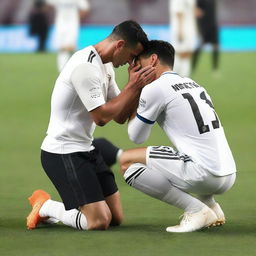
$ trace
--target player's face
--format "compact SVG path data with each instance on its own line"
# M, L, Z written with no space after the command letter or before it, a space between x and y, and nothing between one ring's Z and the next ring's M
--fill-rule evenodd
M145 57L139 56L136 60L135 64L136 62L136 64L141 66L141 68L145 67L149 65L152 65L152 61L150 57Z
M133 48L127 47L124 45L116 50L113 56L113 66L116 68L120 66L122 66L128 63L131 64L136 57L143 51L143 47L141 43L138 43L136 47Z

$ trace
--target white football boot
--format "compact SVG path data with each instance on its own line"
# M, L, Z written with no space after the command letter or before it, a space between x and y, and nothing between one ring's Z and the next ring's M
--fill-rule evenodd
M216 222L211 225L213 226L219 226L224 225L226 220L225 217L224 213L219 204L218 203L215 203L209 207L215 212L215 213L217 217L218 218Z
M185 212L181 221L179 225L168 227L166 229L167 232L174 232L178 233L187 232L191 232L212 226L213 224L217 222L218 218L213 210L208 207L209 206L204 206L201 210L195 213L193 213Z

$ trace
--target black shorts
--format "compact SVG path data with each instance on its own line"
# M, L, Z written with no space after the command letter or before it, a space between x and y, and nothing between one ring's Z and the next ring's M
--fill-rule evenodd
M118 190L113 173L105 163L100 153L96 149L89 152L78 152L67 154L56 154L47 152L42 150L41 153L41 163L46 173L58 191L66 210L77 208L86 204L104 200L106 197L111 195L118 191Z

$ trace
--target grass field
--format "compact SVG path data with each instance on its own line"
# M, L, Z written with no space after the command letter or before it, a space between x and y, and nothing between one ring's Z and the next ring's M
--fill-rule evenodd
M125 184L118 172L118 165L114 168L121 193L125 214L125 220L122 226L115 228L111 228L107 231L82 232L60 225L28 231L25 226L25 219L30 209L27 198L33 190L41 188L50 192L53 198L58 200L59 198L54 188L42 170L39 159L40 145L44 137L48 122L50 97L54 81L57 74L55 66L55 55L51 54L41 55L32 54L18 55L0 55L1 94L0 109L0 162L1 166L0 175L0 256L17 256L21 255L32 256L93 255L115 256L192 255L251 256L256 255L256 172L255 156L256 128L255 101L256 87L254 83L256 52L253 53L223 53L221 57L221 71L218 78L211 73L209 55L205 53L193 78L207 89L212 98L223 125L239 170L236 184L229 192L216 198L222 205L227 217L227 224L220 228L214 228L199 232L184 234L173 234L165 232L165 227L178 223L178 217L182 214L180 210L148 197ZM134 146L127 138L126 127L111 123L102 128L97 128L96 136L104 136L122 148L129 148ZM149 140L145 145L168 145L168 141L159 128L155 127ZM125 84L127 77L126 69L117 71L117 79L120 84Z

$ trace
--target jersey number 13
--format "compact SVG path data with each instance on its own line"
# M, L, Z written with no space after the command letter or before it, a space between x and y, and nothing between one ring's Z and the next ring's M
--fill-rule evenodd
M198 127L199 133L202 134L210 131L209 125L205 124L201 114L198 106L192 95L188 93L185 93L181 95L186 99L187 99L190 105L195 119ZM213 111L215 116L215 120L212 121L213 130L214 129L216 129L220 127L220 123L216 113L214 109L214 107L212 103L206 96L205 92L203 91L200 95L200 99L202 100L211 107Z

